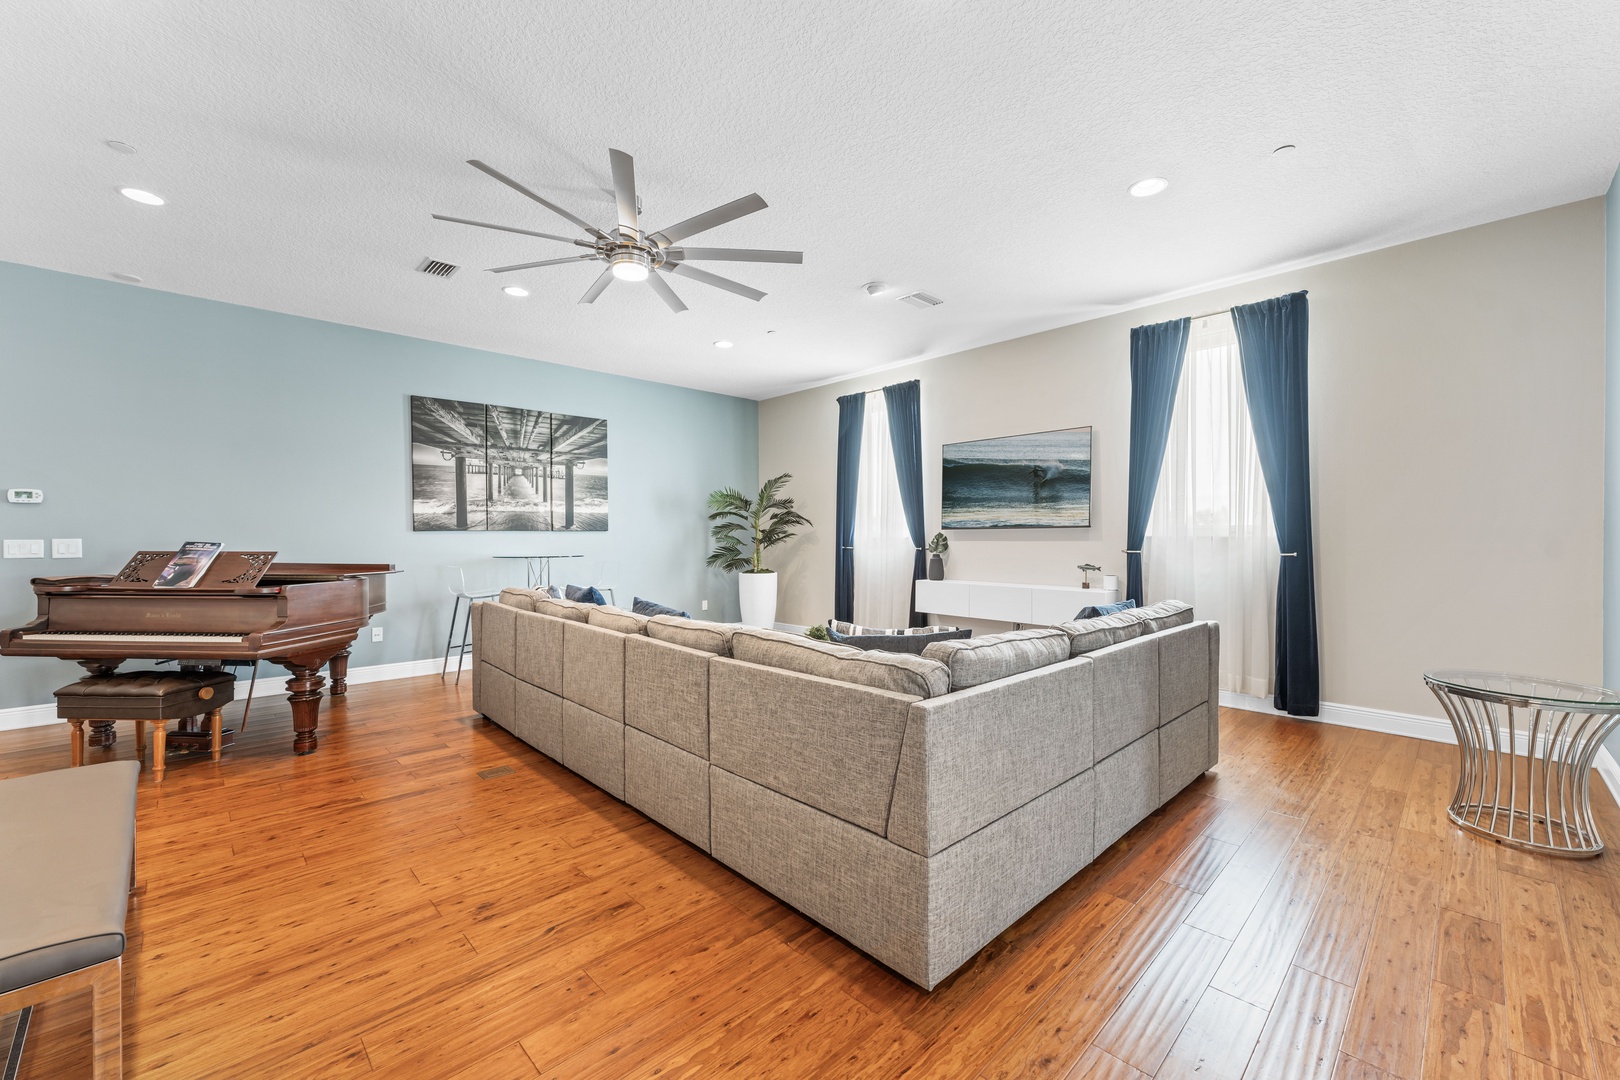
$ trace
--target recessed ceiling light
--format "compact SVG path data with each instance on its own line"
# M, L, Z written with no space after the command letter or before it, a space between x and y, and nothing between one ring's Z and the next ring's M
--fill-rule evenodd
M139 284L144 280L138 276L121 272L111 272L110 275L113 279L123 282L133 284Z
M1152 196L1162 192L1169 186L1169 181L1162 177L1149 177L1133 183L1128 189L1129 194L1135 197L1143 198Z
M728 349L733 347L733 342L726 340L714 341L714 347L722 349Z
M119 188L120 193L126 197L141 204L153 206L160 206L166 204L164 199L150 192L130 187Z
M136 148L132 145L119 140L106 140L104 145L117 152L128 155L136 153Z
M502 291L507 295L514 297L526 297L530 295L528 290L520 286L514 285L503 287Z
M862 291L869 297L878 297L890 291L891 287L886 283L878 281L869 282L861 286Z

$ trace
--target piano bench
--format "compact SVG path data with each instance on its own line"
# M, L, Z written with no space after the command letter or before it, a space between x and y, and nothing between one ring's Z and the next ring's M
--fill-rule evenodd
M101 763L86 769L35 774L0 780L0 913L0 1016L85 990L92 991L93 1074L97 1079L121 1076L122 1000L121 958L126 948L125 920L132 888L138 767L133 761Z
M167 721L205 715L209 716L211 760L220 760L223 738L222 707L234 699L235 676L221 671L173 672L144 671L88 676L55 691L58 717L73 725L71 766L82 766L84 755L84 722L135 721L137 755L144 759L146 723L154 723L153 780L161 784L165 770Z

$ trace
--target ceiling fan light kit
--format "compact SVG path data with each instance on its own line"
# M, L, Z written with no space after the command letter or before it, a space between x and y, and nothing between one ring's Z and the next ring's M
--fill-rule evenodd
M802 264L802 252L785 250L676 247L681 240L766 208L767 204L757 193L748 195L650 234L641 231L632 156L612 148L609 153L619 224L606 233L483 162L473 159L467 163L560 216L585 233L587 240L439 214L431 215L438 220L551 240L590 249L586 254L490 268L494 274L579 262L600 262L607 265L578 302L591 304L614 279L632 282L646 281L675 314L688 309L662 276L671 273L757 301L766 293L688 264L693 261L728 261Z

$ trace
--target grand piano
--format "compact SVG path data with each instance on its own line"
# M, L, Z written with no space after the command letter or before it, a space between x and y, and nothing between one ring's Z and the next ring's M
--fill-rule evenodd
M221 552L196 583L188 588L154 588L155 580L176 552L137 552L117 575L35 578L32 583L38 606L38 617L24 626L0 631L0 655L56 657L75 661L93 673L109 673L129 659L161 659L206 666L229 661L267 660L286 668L292 676L287 682L294 729L294 754L315 753L325 666L329 669L333 697L346 694L348 653L360 630L386 606L386 577L397 570L392 564L277 563L274 552Z

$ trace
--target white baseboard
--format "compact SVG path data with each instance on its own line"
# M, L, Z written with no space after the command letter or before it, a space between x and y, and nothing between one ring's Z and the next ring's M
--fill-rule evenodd
M1336 725L1445 743L1456 744L1455 734L1448 720L1322 701L1317 717L1290 717L1297 720L1316 721ZM1222 707L1280 716L1289 715L1276 709L1270 700L1222 690L1219 696ZM1620 765L1608 748L1599 749L1593 764L1616 801L1620 803Z
M441 657L352 668L348 674L349 685L355 685L437 674L441 672L445 660ZM61 723L56 714L55 703L0 709L0 731L21 729ZM266 685L257 688L256 692L261 698L266 692L279 693L285 676L281 674L273 675L265 671L259 679ZM250 679L239 677L234 694L238 702L248 697ZM470 666L470 657L463 657L463 667Z

